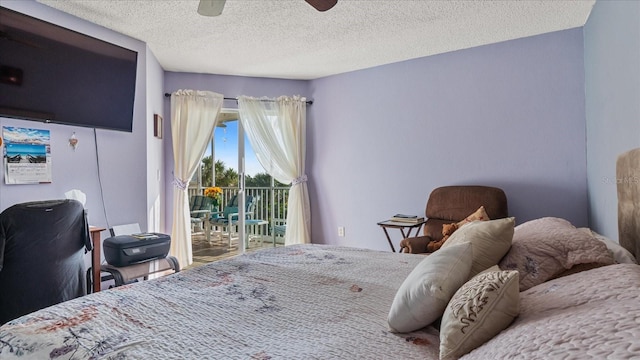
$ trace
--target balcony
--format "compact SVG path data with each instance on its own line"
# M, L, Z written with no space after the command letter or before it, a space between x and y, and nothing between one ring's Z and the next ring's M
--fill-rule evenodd
M244 192L248 196L253 196L256 201L252 218L266 220L269 224L260 226L248 226L246 230L252 240L245 251L251 251L263 247L283 244L283 238L276 235L275 226L286 224L287 206L289 187L247 187ZM206 235L201 227L196 226L192 234L193 256L195 266L239 254L238 241L234 241L230 249L226 239L221 239L220 233L212 232L210 241L206 241ZM239 190L235 187L222 187L223 192L219 210L222 211L229 201ZM189 187L187 196L203 195L205 187Z

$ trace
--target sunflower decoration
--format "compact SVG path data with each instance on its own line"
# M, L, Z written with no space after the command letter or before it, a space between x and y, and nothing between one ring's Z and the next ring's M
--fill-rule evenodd
M214 200L214 205L218 205L221 199L222 191L223 190L219 187L209 187L204 190L204 195Z

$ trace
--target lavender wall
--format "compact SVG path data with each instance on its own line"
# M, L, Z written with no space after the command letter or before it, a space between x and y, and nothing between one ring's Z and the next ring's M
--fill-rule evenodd
M584 28L587 142L588 183L590 214L590 223L593 229L612 239L618 239L616 174L615 163L619 154L640 146L640 1L597 1Z
M154 166L159 167L161 153L159 148L147 148L148 137L152 132L152 115L149 111L163 112L161 91L163 72L151 54L144 43L98 26L33 1L22 1L2 0L2 6L105 40L138 52L138 61L133 133L105 130L95 130L86 128L4 118L0 118L0 126L14 126L51 130L51 141L53 180L51 184L29 185L4 185L4 169L0 175L0 210L21 202L59 198L64 198L65 191L79 189L86 193L88 214L90 224L102 227L134 222L138 222L144 230L148 226L147 216L156 211L148 206L148 198L157 199L159 190L147 187L149 158ZM68 139L74 131L80 142L75 152L68 144ZM148 85L156 86L157 91L147 92ZM159 154L153 155L154 150Z
M507 194L510 211L518 223L544 216L556 216L566 218L577 226L587 226L583 45L582 29L572 29L342 74L312 81L311 90L315 102L310 111L313 117L308 126L309 141L307 159L312 210L312 242L390 250L386 238L376 223L396 213L423 213L428 194L437 186L462 184L480 184L502 187ZM337 226L346 226L346 237L337 237ZM393 234L396 247L400 237L398 232Z
M197 74L164 73L144 44L31 1L3 1L3 5L139 51L140 55L133 134L97 130L100 168L107 212L111 225L138 221L143 228L171 232L173 158L171 147L169 100L162 97L162 93L185 88L216 91L232 98L238 95L271 96L300 94L315 100L308 113L308 150L307 159L313 221L312 226L313 241L388 250L386 239L376 223L397 212L422 213L429 191L438 186L456 184L484 184L502 187L507 192L511 213L521 222L542 216L563 216L578 226L587 225L585 114L582 29L574 29L403 62L311 81L300 81ZM54 183L47 185L0 185L0 209L17 202L59 197L72 187L87 192L90 223L101 226L107 226L98 179L92 130L0 118L0 124L51 129L54 172ZM163 140L152 138L153 112L165 116L165 131ZM80 139L79 149L73 153L65 141L74 130ZM346 226L346 238L337 237L337 226ZM228 101L224 107L237 107L234 101Z
M299 95L309 97L309 81L262 78L186 73L166 72L164 80L166 94L181 89L190 89L211 91L222 94L226 97L233 98L242 95L260 97L264 96L273 97L284 95ZM166 180L165 185L166 209L165 218L167 231L171 233L173 208L172 199L174 189L172 185L174 161L171 142L170 125L170 98L165 98L165 111L167 123L165 135L165 171L164 176ZM223 103L224 108L237 108L236 101L228 100ZM310 114L307 121L312 121ZM312 108L315 104L308 107Z
M156 114L163 118L162 123L163 132L167 132L169 128L169 116L164 111L164 97L160 91L164 86L164 71L152 52L147 47L147 56L146 77L147 81L146 88L154 91L147 91L146 130L146 175L146 207L147 211L146 216L147 224L142 230L164 233L170 233L170 228L167 229L164 219L166 208L166 201L164 188L166 180L164 176L165 170L164 147L171 143L166 141L166 137L158 138L154 136L154 115Z

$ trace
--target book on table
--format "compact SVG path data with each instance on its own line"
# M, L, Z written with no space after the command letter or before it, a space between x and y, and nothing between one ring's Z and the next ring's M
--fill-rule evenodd
M416 223L424 221L424 217L416 215L396 214L392 217L391 217L390 221L399 222Z

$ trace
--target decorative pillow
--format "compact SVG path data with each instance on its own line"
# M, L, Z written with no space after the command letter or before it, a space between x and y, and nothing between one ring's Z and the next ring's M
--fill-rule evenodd
M473 261L469 278L490 267L497 264L509 250L514 232L514 225L515 221L513 217L484 221L475 221L468 224L455 231L443 246L440 251L450 246L468 242L472 244L473 252Z
M462 220L457 223L457 227L459 228L464 225L474 221L485 221L490 220L490 219L485 210L484 206L482 206L478 209L472 214L468 216L463 220Z
M471 266L472 248L470 244L463 244L456 246L452 246L429 255L417 265L404 281L398 290L393 301L388 317L388 324L391 332L411 332L422 328L432 323L442 315L447 304L455 292L468 278Z
M510 250L499 263L500 268L504 270L518 270L520 280L520 292L551 279L579 264L597 264L608 265L613 263L613 257L604 244L589 234L576 228L568 221L564 219L551 217L546 217L519 224L514 231L513 242Z
M637 260L635 258L633 254L616 242L588 228L579 228L579 230L584 231L592 235L596 239L603 242L605 245L611 252L613 256L616 263L626 263L637 264Z
M519 313L519 283L517 271L502 271L497 266L479 274L463 285L454 295L447 306L442 319L440 334L440 359L457 359L483 344L509 326L513 320Z

